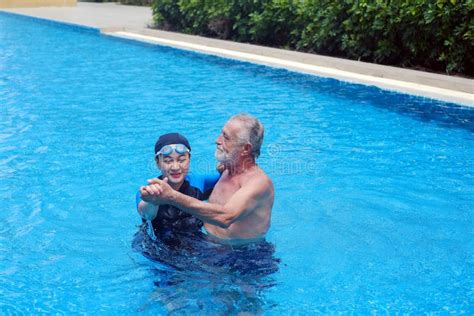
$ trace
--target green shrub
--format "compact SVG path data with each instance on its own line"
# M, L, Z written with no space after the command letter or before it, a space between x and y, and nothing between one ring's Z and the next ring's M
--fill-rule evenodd
M153 0L153 11L155 23L160 28L188 33L287 48L327 55L406 67L420 67L436 71L457 72L474 76L474 20L474 0L285 0Z
M278 1L269 1L263 4L261 12L253 12L249 15L250 19L249 24L251 41L266 45L275 46L286 47L290 48L295 47L296 43L299 39L298 10L298 6L296 5L294 0L282 0Z
M183 31L183 16L181 10L179 6L178 1L172 0L155 0L152 6L154 23L155 23L157 27L167 30Z
M343 57L342 50L342 40L344 35L343 22L347 18L350 5L343 1L319 0L309 0L302 3L299 7L299 16L301 28L296 32L300 32L300 39L296 45L296 49L325 55L338 56Z

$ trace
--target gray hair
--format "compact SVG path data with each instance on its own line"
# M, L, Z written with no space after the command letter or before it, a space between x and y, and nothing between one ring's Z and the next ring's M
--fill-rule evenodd
M255 159L259 157L264 135L264 128L261 122L256 118L248 114L244 113L240 113L231 117L229 120L239 120L244 128L237 135L238 141L241 145L250 144L252 148L251 154Z

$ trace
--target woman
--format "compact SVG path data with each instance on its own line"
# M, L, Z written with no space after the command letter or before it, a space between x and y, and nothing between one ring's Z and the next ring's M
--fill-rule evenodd
M155 160L158 168L161 172L160 179L167 179L169 185L175 190L198 199L203 200L208 198L213 187L220 177L217 173L211 176L188 175L191 155L191 147L187 139L182 135L178 133L168 133L160 136L155 145ZM142 186L137 194L137 209L142 218L149 235L153 239L157 238L165 242L169 245L179 245L179 233L199 233L203 224L202 221L185 212L171 205L161 205L155 204L151 196L156 188L152 185L150 186Z

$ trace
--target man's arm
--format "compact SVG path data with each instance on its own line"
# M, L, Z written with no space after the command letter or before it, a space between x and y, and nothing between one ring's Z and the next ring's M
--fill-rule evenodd
M160 199L162 204L170 204L200 219L205 222L224 228L228 228L233 223L237 220L246 216L255 210L263 200L268 196L271 183L267 178L258 177L250 180L241 188L235 193L225 205L220 205L212 203L206 203L173 190L168 184L161 180L157 179L153 179L150 183L157 183L163 191L157 195L156 199Z

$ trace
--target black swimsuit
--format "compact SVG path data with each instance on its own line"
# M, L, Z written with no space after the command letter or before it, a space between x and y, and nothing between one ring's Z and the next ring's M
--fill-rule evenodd
M203 225L203 222L197 218L185 212L174 206L168 204L166 205L160 205L156 217L151 221L153 228L156 237L170 246L179 246L179 235L184 234L199 234ZM203 194L198 188L191 186L189 182L186 179L181 186L179 192L186 195L200 200L204 200L208 198L208 194ZM144 225L148 223L143 219Z

